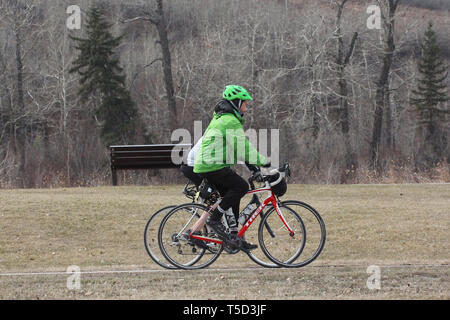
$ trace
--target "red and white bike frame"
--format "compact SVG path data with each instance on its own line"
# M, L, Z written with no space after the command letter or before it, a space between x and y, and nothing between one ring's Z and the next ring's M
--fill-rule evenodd
M278 205L277 199L271 190L269 182L266 182L266 186L262 188L257 189L248 191L247 194L255 194L263 192L268 192L268 196L258 207L248 219L238 233L238 237L242 238L245 233L256 219L261 212L268 204L272 204L287 230L291 236L294 236L294 231L293 231L284 217ZM206 237L198 235L191 233L190 237L197 239L205 241L220 244L224 241L214 238Z

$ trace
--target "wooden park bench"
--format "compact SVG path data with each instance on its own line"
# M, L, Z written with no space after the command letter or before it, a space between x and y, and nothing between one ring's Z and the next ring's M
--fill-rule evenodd
M176 168L180 167L182 163L186 163L187 155L192 146L191 144L156 144L154 145L118 145L110 146L110 158L112 177L112 183L115 187L117 184L117 170L153 169Z

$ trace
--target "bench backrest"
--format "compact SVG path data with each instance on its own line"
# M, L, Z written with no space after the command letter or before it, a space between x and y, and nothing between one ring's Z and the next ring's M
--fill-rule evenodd
M192 146L191 144L158 144L154 145L120 145L110 146L110 155L112 175L113 185L117 185L117 175L116 170L135 169L151 169L174 168L179 167L182 163L186 163L187 155Z

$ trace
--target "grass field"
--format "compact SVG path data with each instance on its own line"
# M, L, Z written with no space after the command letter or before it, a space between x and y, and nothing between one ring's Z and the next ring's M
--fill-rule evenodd
M327 242L319 258L309 265L298 269L265 269L256 265L242 253L235 255L224 254L209 268L198 271L170 271L157 266L148 256L144 248L143 233L146 221L154 211L166 205L187 202L181 193L182 186L116 187L21 190L0 190L0 299L290 299L450 299L450 184L410 184L406 185L289 185L288 193L282 198L305 201L317 209L324 219L327 229ZM70 290L66 287L68 275L65 271L71 264L81 268L81 290ZM370 290L365 283L370 275L366 272L369 265L380 266L380 289Z

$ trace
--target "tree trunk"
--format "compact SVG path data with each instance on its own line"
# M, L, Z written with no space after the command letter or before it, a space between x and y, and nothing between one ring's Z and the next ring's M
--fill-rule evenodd
M391 96L389 88L390 87L389 80L388 78L387 91L385 95L385 105L384 103L385 108L386 122L385 120L386 131L385 129L386 138L385 140L387 149L392 151L393 145L393 132L392 128L393 126L392 107L390 102L391 100Z
M175 93L173 81L172 66L171 61L171 57L168 38L167 31L167 25L164 14L163 7L163 0L157 0L157 10L158 20L156 24L157 29L159 37L159 43L161 47L163 59L163 65L164 79L168 104L169 116L168 123L168 127L172 131L178 127Z
M339 81L340 93L341 97L340 100L340 114L341 130L343 137L345 149L345 166L346 170L341 177L341 183L346 183L348 179L351 179L357 167L357 158L352 146L350 136L350 119L348 99L348 90L347 81L343 78Z
M343 0L341 4L337 3L338 9L336 20L336 29L335 33L338 41L337 51L337 58L336 62L338 71L339 99L339 119L341 126L341 132L343 136L345 151L345 169L341 176L341 183L344 183L353 177L352 173L354 173L357 166L357 162L356 155L352 148L350 136L350 115L348 99L348 84L345 75L345 69L353 53L358 35L357 31L354 34L351 41L348 52L344 55L344 46L343 37L341 29L341 19L344 7L347 0Z
M311 109L312 115L312 129L313 127L312 134L313 138L315 141L318 137L320 130L320 122L318 110L320 101L319 100L316 96L312 100L312 105Z
M395 13L399 0L383 0L387 1L388 13L388 17L383 16L384 32L384 44L383 63L379 78L376 84L377 89L376 90L375 109L374 122L372 134L372 139L370 145L371 168L379 172L381 171L381 164L379 160L380 152L380 145L382 133L383 114L385 109L386 99L386 95L389 91L389 77L393 56L395 50L394 35L394 25Z
M16 118L18 119L15 124L15 140L16 144L15 148L17 152L17 163L18 169L17 173L16 186L23 189L26 185L25 178L26 143L25 132L25 128L26 122L24 118L25 114L24 115L25 110L23 90L23 74L22 51L22 47L20 30L17 26L15 29L16 45L16 60L17 82L17 109L15 113Z
M378 159L381 136L382 122L383 116L384 92L384 88L378 88L376 95L376 102L374 118L374 122L372 134L372 139L370 145L370 149L371 165L372 169L379 170L379 163Z

